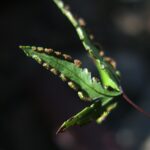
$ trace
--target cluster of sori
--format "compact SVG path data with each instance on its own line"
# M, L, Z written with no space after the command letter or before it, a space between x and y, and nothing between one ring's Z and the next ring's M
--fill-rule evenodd
M59 72L56 68L53 67L49 64L43 60L36 54L32 54L32 58L37 62L43 66L44 68L48 70L55 75L59 76L60 77L62 81L67 82L68 86L72 89L78 92L78 95L81 100L90 101L91 99L87 94L85 91L83 91L77 83L75 83L66 77L63 73ZM25 49L27 50L28 49L32 51L39 52L37 53L42 53L47 55L52 56L56 58L61 60L65 60L69 62L74 64L76 67L80 68L82 66L82 62L78 59L73 59L71 55L65 54L59 51L56 51L50 48L46 48L33 46L20 46L20 48L25 50ZM92 80L94 82L99 82L99 79L97 77L93 77ZM86 74L90 74L90 73L87 68L84 68L83 70Z

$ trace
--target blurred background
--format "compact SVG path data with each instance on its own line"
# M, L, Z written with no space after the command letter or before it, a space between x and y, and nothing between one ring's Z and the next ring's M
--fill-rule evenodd
M6 0L1 2L0 7L0 100L0 150L92 150L150 150L150 120L135 110L121 98L118 98L120 105L109 117L102 125L98 125L94 122L84 127L74 127L62 134L56 136L55 133L62 122L83 108L87 103L80 101L76 92L73 91L57 77L51 74L31 59L26 57L22 51L18 47L18 45L33 45L53 48L72 55L75 58L82 59L84 67L88 66L93 74L97 74L96 70L81 44L73 28L66 18L63 16L51 0ZM150 70L150 1L148 0L71 0L63 0L70 5L74 14L85 18L89 31L95 35L95 41L101 44L107 56L111 56L117 61L118 67L122 75L122 84L129 97L136 103L146 110L150 112L150 82L149 80Z

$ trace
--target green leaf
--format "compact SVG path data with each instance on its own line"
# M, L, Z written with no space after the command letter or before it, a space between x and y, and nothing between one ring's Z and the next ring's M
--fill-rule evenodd
M72 13L69 7L70 6L65 5L62 0L53 0L54 2L58 7L61 11L68 19L74 27L84 47L88 52L90 56L93 60L97 68L100 75L100 78L104 87L108 89L110 88L113 89L114 93L114 97L118 91L118 95L122 94L122 90L120 84L120 77L118 77L118 70L115 69L117 68L113 68L110 63L109 63L99 54L101 49L94 45L94 43L91 39L90 37L92 37L86 32L85 27L86 23L85 22L82 18L77 19Z
M114 103L102 106L101 101L97 101L95 102L89 106L84 108L84 109L66 121L64 122L58 130L57 133L63 132L70 127L78 125L80 126L87 125L85 124L92 122L90 121L96 120L96 122L100 124L101 123L103 122L113 109L115 109L117 105L117 103Z
M46 50L49 50L40 47L36 48L37 47L24 46L20 46L21 49L23 49L27 56L31 57L37 61L40 64L46 67L52 72L57 75L64 75L64 77L68 78L71 84L68 84L71 86L78 89L79 92L78 93L80 97L88 101L94 100L98 98L111 97L111 94L111 93L107 91L102 87L101 83L96 81L96 80L91 78L91 74L87 69L83 69L76 66L74 63L64 59L64 54L59 53L61 52L53 51L52 48L50 53L46 53ZM115 94L113 93L112 93L113 96ZM79 90L78 88L79 86Z
M74 27L75 28L77 33L79 37L82 42L82 43L85 48L89 53L91 57L99 57L99 50L97 48L92 42L89 35L87 33L84 27L85 25L85 23L83 19L81 18L77 19L72 13L70 10L69 6L64 4L62 0L53 0L54 2L65 16L67 17L70 22ZM101 60L101 57L100 58Z
M85 49L93 60L95 64L100 75L100 81L95 78L96 77L92 78L90 73L87 68L83 69L79 60L72 60L72 57L70 55L64 54L58 51L54 51L53 49L32 46L19 46L25 52L27 56L32 58L35 60L45 68L50 71L54 74L59 76L63 81L67 82L70 87L78 92L80 99L88 101L92 101L92 104L81 111L63 123L61 127L59 128L58 132L62 132L68 128L72 126L79 125L81 126L90 122L94 120L98 123L102 123L112 110L116 108L117 103L113 101L114 97L122 94L122 90L120 84L120 78L118 74L118 70L114 67L112 62L109 62L103 54L103 53L98 52L102 49L97 48L91 38L92 36L87 34L85 27L85 21L81 18L77 19L71 12L68 6L63 3L62 0L52 0L73 25Z

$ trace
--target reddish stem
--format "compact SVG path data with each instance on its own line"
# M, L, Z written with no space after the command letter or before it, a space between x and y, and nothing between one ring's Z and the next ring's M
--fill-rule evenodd
M142 113L146 116L150 118L150 113L146 112L140 107L133 102L133 101L129 99L127 95L124 93L122 95L125 100L133 107L138 111Z

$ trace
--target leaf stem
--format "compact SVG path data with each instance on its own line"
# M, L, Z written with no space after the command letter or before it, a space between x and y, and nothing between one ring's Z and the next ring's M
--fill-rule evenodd
M129 99L127 95L123 92L122 96L124 99L125 101L126 99L126 103L127 102L134 108L138 111L143 114L149 118L150 118L150 113L147 112L136 104L130 99Z

